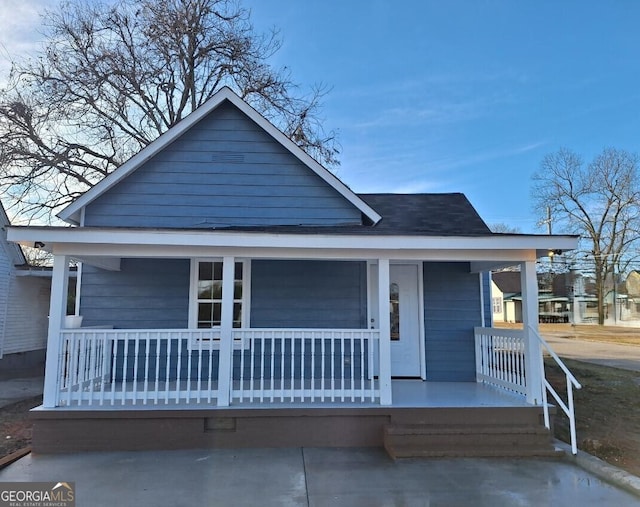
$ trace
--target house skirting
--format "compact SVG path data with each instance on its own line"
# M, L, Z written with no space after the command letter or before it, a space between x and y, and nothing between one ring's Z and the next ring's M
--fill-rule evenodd
M0 375L5 374L15 374L21 376L35 374L44 375L45 355L46 349L39 349L30 351L13 353L4 355L0 360Z
M385 447L392 456L445 456L548 455L553 453L549 431L541 425L541 407L499 407L405 408L377 407L373 408L296 408L153 410L49 410L37 409L31 412L34 423L32 448L34 453L57 453L91 451L140 450L165 450L202 448L282 447Z

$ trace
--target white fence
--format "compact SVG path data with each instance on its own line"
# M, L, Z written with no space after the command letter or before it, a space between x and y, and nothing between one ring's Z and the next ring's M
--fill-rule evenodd
M59 351L56 406L130 405L163 404L216 404L219 396L220 330L146 330L69 329L61 331L61 347ZM318 402L374 402L380 398L378 381L373 379L373 360L379 337L378 330L294 329L234 329L230 395L232 403Z

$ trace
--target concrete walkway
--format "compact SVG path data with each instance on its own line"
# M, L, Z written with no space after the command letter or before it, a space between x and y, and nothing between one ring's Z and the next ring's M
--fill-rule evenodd
M417 459L393 461L381 449L250 449L99 453L28 456L0 471L0 481L75 481L77 505L106 506L118 505L125 506L279 506L461 506L494 507L567 505L624 507L640 505L640 498L608 484L567 461L548 459Z
M557 337L552 335L543 334L543 338L547 341L555 352L561 357L612 367L625 369L640 372L640 346L619 344L615 343L599 342L574 339Z

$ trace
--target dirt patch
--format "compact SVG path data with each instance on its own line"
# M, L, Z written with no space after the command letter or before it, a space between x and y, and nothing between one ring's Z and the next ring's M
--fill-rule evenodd
M563 361L583 386L581 390L574 391L578 447L582 450L598 457L635 475L640 477L640 373L570 360ZM566 383L564 375L551 359L546 358L545 365L548 380L566 401ZM555 436L561 440L569 442L569 422L560 409L555 419Z
M42 396L37 396L0 408L0 457L4 457L18 450L31 445L32 429L32 423L29 417L29 410L42 404Z

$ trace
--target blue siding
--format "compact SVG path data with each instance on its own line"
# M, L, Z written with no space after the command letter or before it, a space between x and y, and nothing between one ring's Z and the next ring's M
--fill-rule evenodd
M83 267L81 291L81 315L83 315L83 326L112 325L117 328L131 328L135 329L154 328L188 328L189 279L190 265L189 260L157 259L122 259L121 271L108 271L86 265Z
M426 359L427 381L475 381L475 353L473 328L481 324L481 310L479 279L477 273L469 273L469 263L424 263L424 286Z
M251 265L252 277L251 327L342 328L366 328L367 303L366 288L366 263L360 262L265 260L254 260Z
M166 228L203 228L257 225L328 225L361 223L361 212L234 106L227 102L220 106L194 127L115 186L85 208L85 226L161 227Z
M487 327L491 327L493 324L492 301L491 298L491 279L490 272L482 272L482 286L484 306L484 325Z

